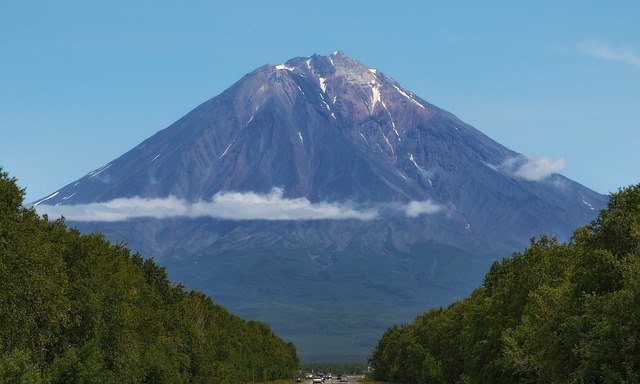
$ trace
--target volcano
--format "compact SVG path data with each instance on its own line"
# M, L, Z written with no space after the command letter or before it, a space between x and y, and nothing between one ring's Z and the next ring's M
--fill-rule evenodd
M279 65L265 65L248 74L219 95L211 99L113 161L33 203L38 212L54 217L63 214L68 224L84 232L101 231L110 241L126 243L129 248L165 266L172 281L204 292L238 316L264 321L281 337L295 343L302 361L363 361L386 328L410 320L430 308L447 305L478 288L492 261L524 249L532 237L544 234L568 241L573 230L590 222L605 205L607 198L557 173L554 164L530 158L502 146L456 116L425 101L377 69L370 68L339 51L327 56L298 57Z

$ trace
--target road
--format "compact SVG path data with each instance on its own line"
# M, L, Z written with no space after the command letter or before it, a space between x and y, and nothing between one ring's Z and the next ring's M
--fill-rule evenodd
M330 379L325 380L324 384L340 384L339 380L336 379L336 377L333 377ZM352 384L355 383L359 383L358 378L357 376L352 376L348 375L348 383ZM303 381L303 384L312 384L312 379L307 379ZM345 383L344 381L341 383Z

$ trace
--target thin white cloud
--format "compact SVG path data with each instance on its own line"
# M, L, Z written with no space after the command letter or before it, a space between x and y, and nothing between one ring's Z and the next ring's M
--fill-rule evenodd
M286 199L281 189L274 188L269 194L230 192L218 193L209 201L199 201L191 203L175 197L147 199L138 197L115 199L107 202L87 204L54 206L42 204L34 206L39 215L47 214L51 219L63 216L70 221L113 222L145 217L161 219L179 217L195 218L204 217L233 220L341 220L345 219L372 220L380 216L379 210L388 210L391 205L381 204L376 208L359 208L347 203L331 203L325 202L313 203L305 198ZM396 205L391 207L404 213L412 218L425 214L434 214L442 208L428 199L427 201L413 201L403 205Z
M443 208L430 200L425 201L412 201L402 207L403 210L406 216L413 218L423 214L427 214L427 215L436 213Z
M215 194L212 202L198 202L191 207L204 216L229 219L298 220L337 219L351 219L368 220L375 219L378 214L376 210L359 210L347 204L322 202L312 203L306 198L285 199L282 189L274 188L269 194L265 195L251 192L247 193L232 192Z
M531 181L539 181L544 179L553 174L561 172L565 166L565 162L564 157L554 161L545 156L536 159L526 156L519 156L521 157L508 158L501 164L497 166L491 166L492 168L509 175Z
M628 47L613 47L600 41L595 40L591 40L580 43L577 47L585 54L594 57L609 60L621 61L640 69L640 55Z
M515 176L530 180L538 181L544 179L553 174L561 172L565 166L565 160L562 158L554 161L547 157L542 157L538 159L530 159L514 171Z
M139 217L147 217L161 219L175 217L210 217L234 220L299 220L350 219L369 220L377 218L378 212L374 210L359 210L347 204L329 203L324 202L312 203L306 198L287 199L283 197L283 190L274 188L269 194L246 193L231 192L216 194L211 201L200 201L193 203L172 196L165 198L144 199L139 197L115 199L107 202L77 205L63 205L53 206L41 204L35 207L39 214L46 214L53 218L63 216L68 220L75 221L122 221Z

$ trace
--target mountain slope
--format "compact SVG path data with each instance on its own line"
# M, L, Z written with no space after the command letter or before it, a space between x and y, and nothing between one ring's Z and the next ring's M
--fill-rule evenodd
M432 305L443 305L470 292L478 284L492 258L504 257L526 245L530 237L545 233L567 241L572 230L593 219L606 198L501 145L449 113L422 100L379 71L367 67L338 51L330 55L293 59L282 65L264 65L122 156L36 203L39 212L62 215L84 231L101 230L111 240L126 241L131 248L166 265L172 278L209 293L234 312L267 321L281 336L294 338L303 359L335 358L336 353L328 347L317 349L318 340L344 341L348 357L364 357L387 325L410 319ZM318 307L349 307L351 315L341 324L359 337L338 336L335 319L317 315ZM296 333L302 318L309 324L302 333ZM369 313L373 304L377 309L373 316Z

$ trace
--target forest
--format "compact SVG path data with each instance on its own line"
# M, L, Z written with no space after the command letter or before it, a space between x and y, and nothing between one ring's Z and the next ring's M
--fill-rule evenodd
M122 244L110 244L98 233L85 235L67 227L63 219L52 221L37 215L34 209L23 207L24 189L18 188L16 180L0 169L0 383L243 383L290 378L299 366L295 347L276 336L265 323L244 320L231 314L202 293L186 290L182 285L171 285L164 269L138 254L133 254Z
M494 262L481 285L470 296L447 307L430 310L416 318L414 322L389 328L380 339L370 358L374 379L406 384L422 383L640 383L640 184L612 193L608 204L591 223L574 231L571 241L561 245L554 239L543 235L532 240L528 248L500 261Z

